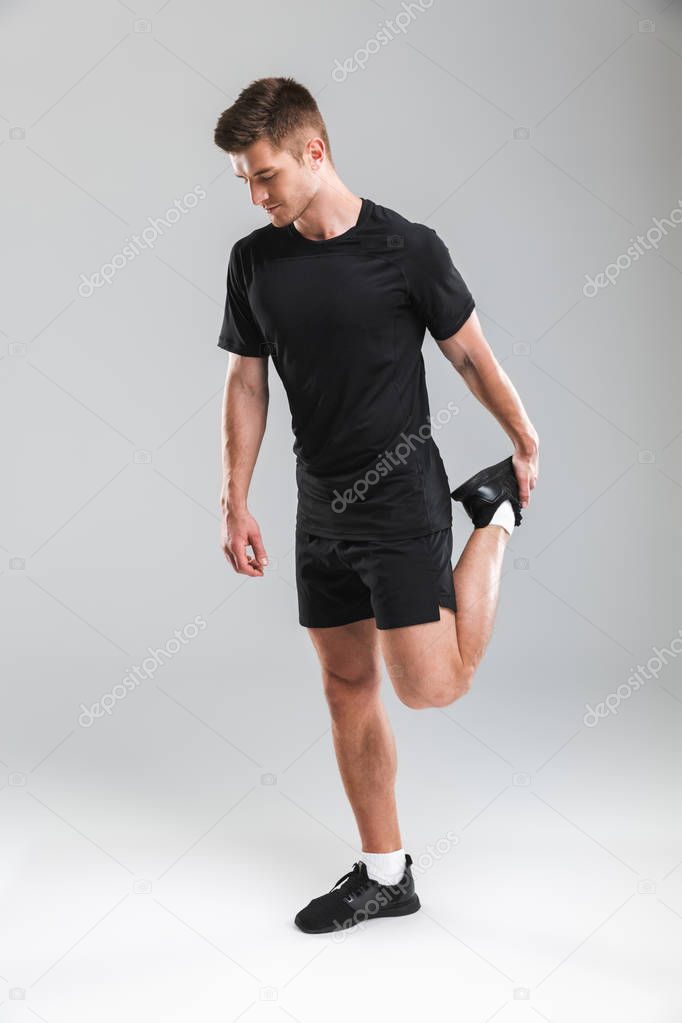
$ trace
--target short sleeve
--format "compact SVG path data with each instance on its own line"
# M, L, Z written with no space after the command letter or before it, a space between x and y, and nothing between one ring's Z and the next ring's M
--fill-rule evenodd
M234 244L230 254L226 285L226 298L223 322L217 346L240 355L267 357L270 348L257 323L250 306L244 280L242 266L237 244Z
M408 266L408 279L412 300L434 340L443 341L450 337L462 327L475 307L475 302L464 280L452 262L447 246L433 229L426 227L426 233L414 246Z

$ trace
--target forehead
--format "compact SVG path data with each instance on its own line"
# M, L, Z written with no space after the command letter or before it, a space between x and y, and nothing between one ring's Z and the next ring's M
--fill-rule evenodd
M271 167L279 165L286 156L286 152L274 148L269 141L263 139L255 142L242 152L229 154L235 173L250 176L254 175Z

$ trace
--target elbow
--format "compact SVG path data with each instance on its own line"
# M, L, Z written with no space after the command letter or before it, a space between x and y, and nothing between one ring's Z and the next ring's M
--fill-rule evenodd
M238 363L232 366L228 374L227 386L228 390L251 400L260 399L267 403L269 396L269 390L267 372L263 372L263 367L253 365L261 360L252 359L249 364Z
M463 376L465 376L473 370L475 369L474 363L467 352L460 352L453 360L454 368Z
M267 385L247 384L242 389L242 395L252 404L258 404L267 409L269 402L269 390Z

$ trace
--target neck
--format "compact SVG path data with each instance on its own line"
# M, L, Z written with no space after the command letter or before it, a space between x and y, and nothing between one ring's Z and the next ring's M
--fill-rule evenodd
M312 240L327 240L347 231L357 223L362 206L362 200L349 189L337 178L335 182L324 182L301 216L294 222L297 230L306 237Z

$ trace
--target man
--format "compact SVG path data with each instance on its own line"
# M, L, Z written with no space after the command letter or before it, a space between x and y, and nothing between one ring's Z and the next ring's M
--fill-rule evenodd
M223 412L224 483L221 497L223 551L237 573L263 577L267 556L260 529L247 504L248 489L266 425L269 357L283 383L291 409L298 494L295 555L299 621L308 631L319 657L338 764L361 836L361 858L328 892L311 900L294 918L298 928L309 933L326 932L380 916L403 915L419 910L409 856L402 847L395 802L396 755L394 738L380 696L382 656L398 697L410 708L444 707L467 692L492 632L505 546L538 477L538 438L518 395L484 338L471 295L436 232L349 190L336 173L324 121L309 90L289 78L266 78L253 82L219 118L214 142L229 154L233 170L270 222L234 243L229 258L226 305L219 345L230 352ZM502 425L514 448L511 456L482 470L452 493L432 432L421 348L426 328L474 394ZM451 497L462 502L475 527L453 572Z

